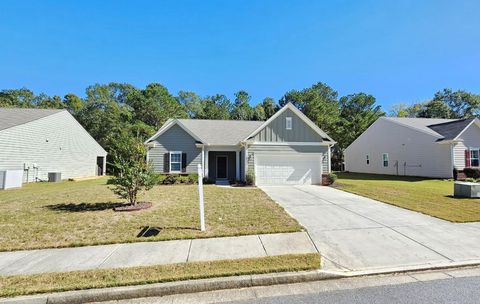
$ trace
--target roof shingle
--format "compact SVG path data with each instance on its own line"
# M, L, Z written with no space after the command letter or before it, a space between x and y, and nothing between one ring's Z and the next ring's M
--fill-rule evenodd
M0 108L0 131L6 129L40 119L65 110L59 109L39 109L17 108Z

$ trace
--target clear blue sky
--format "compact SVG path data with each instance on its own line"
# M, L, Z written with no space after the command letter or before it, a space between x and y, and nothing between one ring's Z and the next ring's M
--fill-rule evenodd
M421 101L433 96L435 91L448 87L480 93L480 1L293 1L206 1L10 1L0 2L0 89L26 87L40 93L63 95L70 92L83 96L85 87L94 83L127 82L142 87L151 82L161 82L175 95L179 90L191 90L203 95L223 93L232 98L235 91L245 88L253 97L253 104L268 96L278 99L288 90L304 88L319 81L326 83L343 95L361 91L373 94L387 111L392 103Z

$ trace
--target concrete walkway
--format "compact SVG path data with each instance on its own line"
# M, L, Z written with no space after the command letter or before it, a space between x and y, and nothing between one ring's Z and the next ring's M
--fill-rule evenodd
M369 271L402 270L410 267L447 266L454 264L480 262L480 223L453 223L349 193L328 187L314 186L274 187L261 187L270 196L281 205L306 228L325 262L323 269L339 271Z
M313 253L317 252L306 232L271 234L216 238L133 243L54 249L31 250L25 251L0 252L0 275L12 275L96 269L118 268L191 262L263 257L276 255L291 254Z

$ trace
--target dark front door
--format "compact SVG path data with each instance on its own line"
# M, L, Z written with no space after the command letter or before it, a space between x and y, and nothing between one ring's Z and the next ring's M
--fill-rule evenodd
M219 179L226 179L227 177L227 156L217 156L217 172L216 177Z

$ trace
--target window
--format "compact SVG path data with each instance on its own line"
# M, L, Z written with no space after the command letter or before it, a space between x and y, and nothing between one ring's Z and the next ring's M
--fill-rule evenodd
M369 165L370 163L369 155L367 153L366 158L366 164Z
M173 173L179 173L181 172L182 158L182 152L170 152L170 172Z
M478 167L479 165L479 149L471 149L470 152L470 166L473 167Z
M389 157L388 153L383 153L382 157L383 161L383 167L388 167L389 163Z
M292 117L286 117L286 129L288 130L292 130Z

